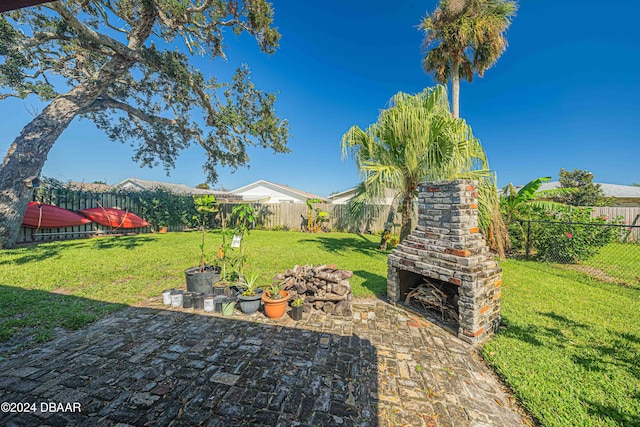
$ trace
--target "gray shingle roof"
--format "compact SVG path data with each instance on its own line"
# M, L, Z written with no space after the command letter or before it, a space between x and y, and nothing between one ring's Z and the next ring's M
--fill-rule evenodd
M606 197L612 197L620 199L623 198L640 198L640 187L636 186L632 186L612 184L598 183L593 184L600 184L601 188L603 192ZM545 190L552 189L561 187L559 181L553 181L541 184L540 190Z
M128 183L138 187L141 189L152 190L160 188L175 194L190 195L194 195L213 194L216 198L223 199L238 199L239 197L228 192L195 188L190 187L186 185L139 179L134 177L128 178L114 186L116 188L124 185Z

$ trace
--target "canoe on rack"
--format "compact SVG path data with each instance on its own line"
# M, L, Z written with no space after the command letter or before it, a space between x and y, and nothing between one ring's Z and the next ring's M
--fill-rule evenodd
M91 220L72 211L52 205L38 202L29 202L22 222L22 226L34 228L56 228L77 226L91 223Z
M121 228L133 228L146 227L150 225L150 223L134 214L125 210L114 208L106 208L98 207L96 208L92 208L80 210L78 212L95 223L116 229Z

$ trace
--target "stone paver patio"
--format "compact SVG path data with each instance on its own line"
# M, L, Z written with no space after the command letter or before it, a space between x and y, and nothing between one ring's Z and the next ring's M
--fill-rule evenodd
M14 426L60 425L87 426L131 425L176 426L261 426L516 426L525 425L496 376L477 356L477 350L413 313L379 300L355 301L353 319L327 317L321 313L306 314L302 322L294 322L288 316L278 321L267 320L262 314L247 316L238 313L230 317L166 309L157 298L144 307L129 307L83 329L11 358L0 365L0 402L36 403L36 413L0 413L0 425ZM54 413L48 404L71 404ZM80 412L74 410L73 403L79 404Z

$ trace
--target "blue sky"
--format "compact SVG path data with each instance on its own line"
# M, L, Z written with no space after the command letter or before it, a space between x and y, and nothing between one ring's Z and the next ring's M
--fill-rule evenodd
M497 64L482 77L461 85L461 113L486 148L491 167L497 172L499 185L526 183L533 178L549 175L557 179L558 169L586 169L594 173L596 181L617 184L640 182L640 32L635 18L640 14L640 2L622 0L606 3L590 0L523 1L507 35L510 45ZM289 120L293 136L289 144L292 153L275 155L262 149L250 149L250 169L242 168L232 174L221 168L218 185L232 190L261 178L321 195L350 188L359 181L353 161L341 159L340 139L353 123L365 127L374 122L391 97L399 91L415 94L435 82L421 69L421 34L416 27L424 15L436 7L437 1L336 1L311 2L275 0L275 23L282 35L280 49L273 55L261 54L251 37L229 35L226 41L228 61L196 59L194 63L206 74L226 77L241 63L246 62L252 70L252 79L260 89L279 92L276 114ZM194 185L204 181L201 148L194 147L183 152L168 178L162 168L142 168L131 160L133 153L130 147L109 141L89 120L77 120L64 132L50 153L42 174L66 181L105 181L112 184L131 176ZM20 100L10 99L0 103L0 150L3 154L40 105L35 99Z

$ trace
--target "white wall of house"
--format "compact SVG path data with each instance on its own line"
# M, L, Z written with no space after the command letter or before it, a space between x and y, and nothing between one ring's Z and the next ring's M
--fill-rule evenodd
M132 191L138 191L143 190L145 189L141 186L130 181L125 181L125 182L118 184L116 188L121 189Z
M245 199L248 200L258 199L265 200L265 203L279 203L283 202L296 203L305 203L306 199L299 195L288 193L266 185L258 185L258 186L239 191L232 191L233 194L240 195Z
M329 196L329 200L330 199L332 204L347 204L352 197L353 197L353 193L349 193L351 194L342 195L333 199L332 196Z
M328 197L332 204L347 204L354 195L355 195L356 191L355 189L351 189L340 193L338 193ZM390 190L385 191L384 205L390 206L393 202L394 197L394 193Z

